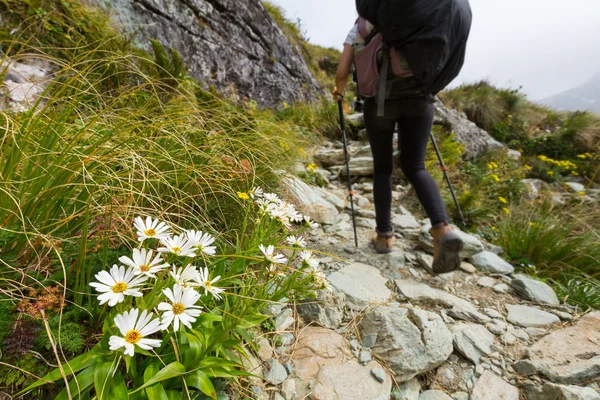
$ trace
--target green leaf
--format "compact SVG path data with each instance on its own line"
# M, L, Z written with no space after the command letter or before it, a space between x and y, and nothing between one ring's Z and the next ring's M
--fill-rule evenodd
M176 361L169 364L157 373L150 379L141 386L135 390L129 393L134 393L140 391L140 390L159 382L179 376L186 374L186 369L184 365Z
M183 392L181 391L170 390L166 392L168 400L182 400L183 396Z
M212 383L206 374L200 370L196 370L186 376L186 383L190 386L194 387L198 389L208 396L215 400L217 400L216 391Z
M190 333L186 333L189 348L183 352L182 356L184 365L187 369L191 369L197 366L201 359L203 350L203 346L201 342L198 337Z
M108 362L100 363L96 364L94 368L94 385L96 393L98 400L102 400L108 398L108 394L111 386L110 381L111 380L110 376L114 369L114 359L112 362Z
M96 362L97 355L90 351L83 354L64 364L63 367L66 374L69 375L76 373ZM40 379L18 393L14 396L18 396L32 389L57 380L62 378L61 371L57 368L52 371Z
M129 399L128 391L124 380L121 374L116 374L111 380L111 389L109 395L109 400L125 400Z
M147 395L149 400L168 400L168 397L162 384L158 383L145 388L145 391ZM149 382L159 371L159 367L158 363L152 363L144 370L144 383Z
M73 399L80 399L85 392L91 388L94 382L94 366L91 366L81 372L73 379L69 383L69 388ZM68 395L65 387L58 395L54 400L68 400Z

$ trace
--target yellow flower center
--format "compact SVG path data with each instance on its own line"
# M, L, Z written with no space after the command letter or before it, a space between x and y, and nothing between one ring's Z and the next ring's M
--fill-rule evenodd
M211 289L212 285L211 287L211 281L207 280L204 283L207 289Z
M153 229L152 228L145 230L144 233L146 236L152 237L156 235L156 231Z
M142 337L141 333L136 330L129 330L125 336L125 341L131 344L135 344L139 342L142 338Z
M140 271L144 273L150 271L150 266L144 264L139 267Z
M121 293L127 290L127 284L123 282L118 282L112 287L112 291L115 293Z
M172 248L173 252L177 254L178 254L182 251L180 247L176 246Z
M176 315L182 314L184 311L185 310L185 306L181 303L174 303L172 307L172 312Z

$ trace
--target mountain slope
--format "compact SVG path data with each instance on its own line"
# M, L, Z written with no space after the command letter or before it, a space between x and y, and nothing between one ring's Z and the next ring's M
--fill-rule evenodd
M561 110L579 111L592 111L600 114L600 72L588 81L580 86L541 100L538 102L540 103L553 108Z

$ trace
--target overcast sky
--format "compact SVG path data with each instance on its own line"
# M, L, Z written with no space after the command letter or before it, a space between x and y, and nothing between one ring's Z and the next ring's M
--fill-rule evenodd
M522 86L524 91L533 101L578 86L600 71L600 0L470 0L474 18L466 62L461 74L455 83L468 82L486 79L503 86L517 87ZM345 37L356 18L355 0L271 0L276 4L282 6L290 19L300 19L307 37L314 43L330 47L341 48Z

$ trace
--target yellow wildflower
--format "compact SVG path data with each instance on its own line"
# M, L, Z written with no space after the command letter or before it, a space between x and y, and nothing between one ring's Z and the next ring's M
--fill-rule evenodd
M553 171L549 171L546 173L550 176L553 176L554 174L554 172Z
M531 227L535 227L538 225L536 223L532 222L530 222L529 225Z
M242 192L237 192L237 196L241 199L244 200L248 200L250 199L250 195L248 193Z
M286 109L289 108L289 104L287 102L283 102L283 106L285 110Z
M312 172L314 173L318 168L316 164L310 163L312 164L307 165L307 169Z
M502 209L505 214L508 215L510 214L510 210L508 208L504 207Z
M497 176L499 175L493 174L491 176L496 182L500 182L500 178Z
M576 156L581 159L586 159L587 157L587 155L585 154L581 154Z
M572 175L576 176L580 175L575 171L570 172L572 173Z
M281 140L279 143L281 148L285 150L285 151L289 151L290 149L288 145L285 141Z
M579 191L578 194L584 196L582 195L586 195L586 192L584 191Z
M528 165L525 165L524 167L526 171L531 171L532 169L532 167Z
M507 204L507 202L506 198L505 198L501 196L498 198L501 203L506 204Z
M491 162L487 164L488 169L493 170L493 169L497 169L498 168L498 164L495 162Z

